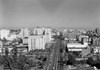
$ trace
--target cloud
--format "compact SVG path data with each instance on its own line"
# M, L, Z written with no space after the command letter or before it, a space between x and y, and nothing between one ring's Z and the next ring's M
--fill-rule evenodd
M41 5L45 10L51 14L55 13L57 10L61 5L61 3L62 5L65 0L39 0L39 1Z
M1 10L4 12L1 14L1 11L0 14L2 16L0 20L2 20L3 22L0 21L0 25L1 25L0 27L22 27L26 26L33 27L31 26L42 25L40 26L44 25L48 26L49 25L51 26L66 27L64 26L69 27L81 27L79 26L88 27L94 27L99 26L94 24L99 24L100 22L100 0L2 0L2 2L1 1L0 3L2 3L0 10Z

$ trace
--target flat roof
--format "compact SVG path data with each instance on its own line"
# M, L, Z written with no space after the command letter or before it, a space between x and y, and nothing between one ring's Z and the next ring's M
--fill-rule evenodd
M68 43L67 45L68 49L69 47L73 47L82 48L87 47L87 46L80 43Z
M83 44L79 43L74 42L76 43L73 42L71 43L66 43L69 45L81 45Z

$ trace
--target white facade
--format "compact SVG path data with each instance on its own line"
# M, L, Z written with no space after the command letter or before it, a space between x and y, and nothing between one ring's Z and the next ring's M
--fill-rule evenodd
M41 28L40 26L39 28L35 28L33 32L35 35L43 35L43 32L45 28L43 27Z
M28 40L28 44L29 50L40 49L45 49L46 41L46 37L42 35L38 36L29 36Z
M82 49L69 49L69 51L82 51Z
M49 42L52 40L52 36L53 34L51 29L50 28L46 28L45 30L45 34L48 39L48 43Z
M83 45L79 43L68 43L67 46L69 48L84 48L88 46L84 45Z
M20 34L21 38L28 37L29 35L29 29L27 28L23 29L22 28Z
M6 38L7 40L10 33L10 30L5 29L1 29L3 30L0 30L0 37L1 39Z
M86 45L78 43L68 43L67 46L70 52L71 51L82 51L82 49L84 49L88 47L88 45Z
M52 29L48 28L40 27L39 28L35 28L33 32L34 32L35 35L42 35L46 36L46 39L49 43L52 39L53 41L52 37L53 33L52 35Z
M28 36L27 38L23 38L23 44L28 44Z
M1 40L0 42L0 48L4 47L3 46L3 42Z
M12 41L12 40L17 38L17 35L14 33L10 33L10 30L3 29L1 30L0 31L0 38L3 39L4 38L8 40Z
M39 35L43 35L43 31L44 33L45 34L49 34L50 35L52 30L49 28L41 27L37 27L39 28L35 28L33 32L34 34Z
M13 40L17 38L17 35L15 34L10 34L10 37L9 35L8 40L12 41Z
M84 35L80 35L79 38L80 43L82 40L83 37L83 43L84 45L88 45L89 43L89 37Z
M88 42L89 38L89 37L84 35L80 35L79 37L79 41L81 41L83 37L84 41L84 42Z
M2 52L3 44L1 40L0 43L0 54Z
M94 49L94 53L100 53L100 47L95 47Z

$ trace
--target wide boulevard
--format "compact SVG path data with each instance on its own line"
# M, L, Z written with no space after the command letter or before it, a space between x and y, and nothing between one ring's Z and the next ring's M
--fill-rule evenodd
M63 48L62 50L63 44L63 42L61 40L57 39L52 51L52 52L48 61L48 66L47 64L46 70L63 70L63 65L62 63L63 59L62 54Z

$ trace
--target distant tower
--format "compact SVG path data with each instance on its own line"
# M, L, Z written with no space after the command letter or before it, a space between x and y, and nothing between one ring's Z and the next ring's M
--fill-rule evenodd
M84 44L84 38L82 38L81 41L82 44Z
M98 28L97 28L93 31L98 34L99 32L100 34L100 29Z

